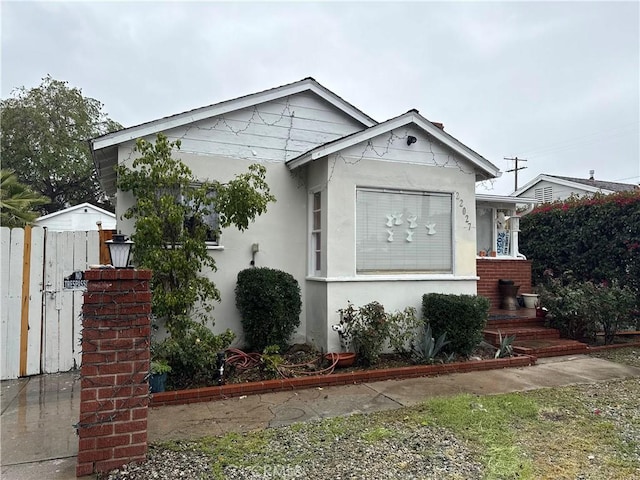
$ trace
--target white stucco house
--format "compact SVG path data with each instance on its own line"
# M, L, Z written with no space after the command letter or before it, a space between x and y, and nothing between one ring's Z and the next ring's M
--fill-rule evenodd
M242 338L239 314L235 306L234 289L238 272L249 267L255 251L255 265L281 269L293 275L300 283L303 305L301 324L294 341L308 341L331 351L339 348L339 337L328 327L338 320L337 310L346 306L349 301L359 306L377 299L388 311L413 306L420 311L422 295L429 292L476 294L478 282L476 263L480 258L477 240L478 229L483 229L483 249L500 253L493 258L518 261L516 204L534 200L492 196L476 201L475 182L499 176L499 168L414 110L380 123L309 77L301 81L145 123L93 139L90 144L100 180L108 193L115 196L119 231L130 234L134 226L121 216L134 200L129 194L116 191L114 165L133 162L135 140L141 137L153 142L157 133L162 131L171 141L181 139L182 147L174 156L189 166L198 178L226 181L256 162L267 166L267 181L277 201L243 233L228 228L208 247L219 268L212 276L221 293L222 301L214 311L217 332L229 327ZM512 217L512 228L508 230L509 242L504 246L504 221ZM482 227L475 209L483 209Z
M49 214L39 217L34 221L34 225L45 227L50 231L92 231L99 230L97 223L101 221L101 228L105 230L114 230L116 227L116 215L113 213L96 206L89 203L84 203Z
M533 198L542 203L565 200L572 195L579 196L586 196L598 193L609 194L622 191L631 191L639 188L638 185L606 181L598 180L594 179L594 171L590 171L590 178L580 178L541 174L511 194L511 196Z

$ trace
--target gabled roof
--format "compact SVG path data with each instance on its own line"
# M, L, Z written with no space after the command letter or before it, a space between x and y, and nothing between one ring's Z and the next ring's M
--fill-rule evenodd
M554 178L568 181L590 186L609 191L614 192L634 190L637 186L637 185L614 182L598 180L584 179L579 178L548 175Z
M90 209L98 213L111 217L115 219L116 215L113 213L96 206L89 203L84 203L74 206L61 210L39 217L34 221L38 222L44 220L50 219L63 214L68 214L81 209L86 208Z
M307 91L313 92L331 104L367 127L375 125L376 121L354 106L320 84L314 78L308 77L299 81L203 107L191 110L110 133L90 140L91 147L94 152L107 147L170 129L224 114L233 111Z
M598 192L611 193L621 191L631 191L637 189L638 185L597 180L585 179L572 177L558 176L545 174L541 174L511 194L511 196L518 196L527 190L533 187L541 181L545 181L594 193Z
M478 176L482 178L493 178L499 176L499 169L486 159L420 115L417 110L411 110L404 114L360 131L324 144L286 162L287 166L292 170L296 168L318 159L340 151L390 131L410 124L414 125L436 140L448 147L472 163L480 173Z

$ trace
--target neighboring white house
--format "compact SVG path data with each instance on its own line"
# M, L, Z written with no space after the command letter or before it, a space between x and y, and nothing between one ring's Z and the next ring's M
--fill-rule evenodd
M137 154L132 150L137 137L154 142L156 133L163 132L171 141L180 139L183 147L173 155L184 161L198 178L227 181L256 162L267 166L267 181L278 202L269 205L268 212L242 233L230 228L222 231L219 241L209 246L218 268L212 276L223 299L214 311L217 332L228 327L241 335L239 314L235 306L234 290L238 272L250 266L255 248L255 265L281 269L293 275L300 285L304 305L296 340L308 341L326 349L339 349L339 339L328 327L338 320L337 310L346 306L349 301L359 306L377 299L389 311L414 306L420 311L422 294L431 292L476 294L477 225L475 183L499 175L498 167L413 110L380 124L309 77L301 81L146 123L93 139L90 143L100 179L108 194L116 196L117 218L135 201L130 194L116 191L114 165L131 163ZM121 220L117 228L124 233L132 233L132 221ZM492 197L487 208L504 205ZM514 198L507 198L506 205L515 211ZM517 249L504 255L517 256Z
M89 203L82 203L82 204L71 207L37 218L34 222L35 225L45 227L50 231L88 231L99 230L96 222L101 222L101 228L104 230L114 230L116 227L116 218L115 214L93 205Z
M631 191L638 188L638 185L629 184L605 181L595 180L593 171L590 171L590 178L585 179L544 174L539 175L531 181L511 194L511 196L533 198L540 202L550 202L567 199L572 195L581 196L592 195L596 193L610 194L615 192L626 191Z

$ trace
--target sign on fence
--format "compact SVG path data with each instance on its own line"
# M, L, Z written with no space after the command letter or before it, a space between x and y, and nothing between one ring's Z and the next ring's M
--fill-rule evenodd
M87 282L84 278L84 271L75 271L70 275L64 278L64 290L77 290L86 291L87 286Z

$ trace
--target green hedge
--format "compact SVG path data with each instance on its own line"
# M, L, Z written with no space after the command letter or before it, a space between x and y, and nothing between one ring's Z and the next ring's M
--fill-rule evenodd
M627 285L640 292L640 190L632 192L622 192L609 195L597 194L593 197L544 204L520 220L519 250L532 260L532 271L534 283L541 283L545 270L552 269L557 275L569 270L577 280L598 282L617 280L623 285Z
M469 356L483 338L482 332L487 322L490 305L489 300L481 296L463 295L439 294L432 293L423 295L422 304L424 321L431 326L434 339L446 332L446 339L450 341L443 350L465 356Z
M290 338L300 324L301 300L300 289L298 283L292 275L282 271L263 267L264 268L250 268L239 272L235 291L236 295L236 305L240 313L246 341L250 347L258 351L263 351L266 346L277 345L283 349L287 347Z

